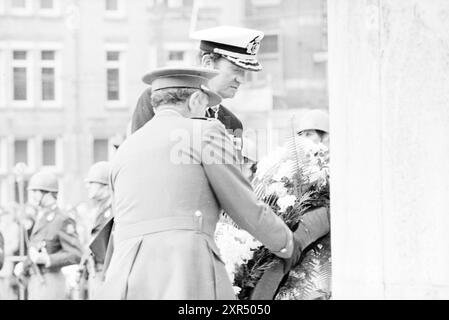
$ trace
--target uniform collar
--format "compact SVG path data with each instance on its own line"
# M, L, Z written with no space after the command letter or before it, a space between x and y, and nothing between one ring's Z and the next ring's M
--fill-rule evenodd
M33 228L32 232L33 234L37 232L49 223L50 223L55 219L57 212L57 208L56 203L55 205L45 209L42 212L38 217Z
M156 112L155 116L158 117L163 116L180 117L184 117L181 113L175 110L171 109L165 109L158 112Z
M218 117L221 105L215 105L217 106L210 107L206 109L206 117L218 119Z

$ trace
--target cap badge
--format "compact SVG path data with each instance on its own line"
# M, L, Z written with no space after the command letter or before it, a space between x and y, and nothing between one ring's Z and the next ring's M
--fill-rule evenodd
M249 42L246 49L247 49L247 53L253 55L257 54L258 50L259 50L261 41L261 37L259 35Z

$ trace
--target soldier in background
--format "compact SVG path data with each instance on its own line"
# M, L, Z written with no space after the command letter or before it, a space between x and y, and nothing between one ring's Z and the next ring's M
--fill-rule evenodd
M75 221L57 207L57 198L59 190L58 180L55 174L49 171L40 171L31 177L28 188L30 195L30 200L38 209L37 216L27 245L28 249L28 258L25 262L21 262L16 265L14 272L17 277L28 279L28 300L60 300L66 298L66 280L60 268L79 263L81 258L81 246L77 234Z
M94 164L90 169L85 180L89 198L94 204L94 211L96 215L95 221L91 233L91 240L86 253L82 260L80 265L81 279L88 279L88 288L89 296L93 295L103 279L103 269L109 238L109 233L104 230L106 225L111 221L113 217L112 213L110 192L108 180L109 180L110 163L103 161Z
M19 240L20 234L19 229L19 225L12 211L0 209L0 233L2 233L4 241L4 246L3 250L4 258L3 268L0 268L0 300L18 300L18 286L17 279L13 276L14 262L10 260L10 258L19 254Z
M299 125L296 129L298 135L306 138L316 143L322 143L328 147L329 147L329 115L325 111L319 110L312 110L305 113L300 119Z

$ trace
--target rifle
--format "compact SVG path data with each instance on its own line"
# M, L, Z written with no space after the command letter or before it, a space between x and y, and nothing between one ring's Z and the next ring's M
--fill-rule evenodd
M89 259L91 258L91 254L88 250L87 254L86 252L81 259L80 263L78 265L78 271L77 269L78 274L76 279L77 287L77 293L78 291L77 297L81 299L87 299L88 295L86 286L86 282L88 278L89 272L88 267Z
M41 271L40 267L27 256L26 257L28 258L23 261L28 261L31 263L31 267L34 272L38 278L40 283L43 284L46 282ZM30 243L28 235L26 231L24 233L25 237L25 241L27 248L30 248ZM40 252L45 249L46 244L45 241L42 241L39 247L38 249L37 247L38 252Z

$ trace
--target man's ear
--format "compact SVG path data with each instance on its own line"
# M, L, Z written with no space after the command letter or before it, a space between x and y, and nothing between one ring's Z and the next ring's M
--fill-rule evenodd
M213 69L214 67L214 62L210 55L206 54L202 56L201 60L201 64L203 67Z
M188 104L189 109L192 114L196 116L203 116L205 113L208 101L208 96L203 92L199 90L197 91L196 91L190 96Z

